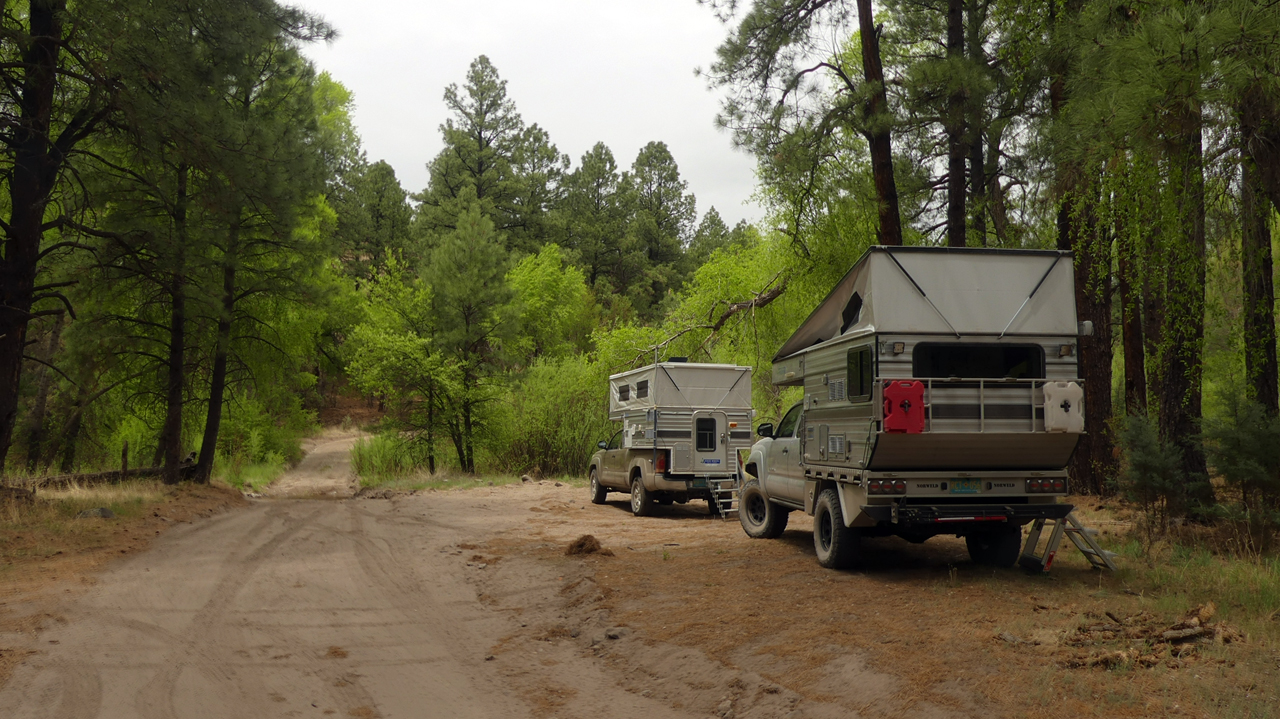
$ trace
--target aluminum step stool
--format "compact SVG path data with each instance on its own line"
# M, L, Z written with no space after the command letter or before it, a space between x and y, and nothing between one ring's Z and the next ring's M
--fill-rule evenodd
M1049 572L1063 537L1064 533L1087 559L1094 568L1105 569L1115 572L1117 568L1113 560L1117 555L1100 547L1096 540L1097 530L1084 527L1072 512L1061 520L1045 519L1037 519L1032 524L1022 553L1019 559L1019 565L1028 570L1038 572ZM1036 551L1046 522L1052 522L1053 526L1043 552L1037 556Z
M708 478L708 485L713 501L721 519L727 519L731 513L735 515L738 510L736 504L736 497L740 484L739 477L727 477L723 478Z

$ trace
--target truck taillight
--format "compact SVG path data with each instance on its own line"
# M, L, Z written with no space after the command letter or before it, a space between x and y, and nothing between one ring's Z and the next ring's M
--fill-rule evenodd
M867 487L869 494L883 494L906 493L906 485L905 481L901 480L896 481L887 479L883 480L876 479L868 480Z
M663 472L666 470L667 462L667 456L665 451L663 451L658 453L656 464L656 472Z
M1050 479L1046 478L1044 479L1031 479L1027 480L1026 489L1027 493L1065 493L1066 489L1066 480L1063 478L1056 478Z

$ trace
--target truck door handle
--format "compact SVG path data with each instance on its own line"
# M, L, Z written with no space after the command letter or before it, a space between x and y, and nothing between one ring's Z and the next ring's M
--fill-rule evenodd
M785 454L789 453L789 449L784 447L782 450L782 453Z

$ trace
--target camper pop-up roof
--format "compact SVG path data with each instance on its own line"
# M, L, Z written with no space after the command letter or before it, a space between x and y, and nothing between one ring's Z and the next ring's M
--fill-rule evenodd
M775 362L843 336L880 333L963 336L1076 336L1077 331L1072 262L1069 252L1029 250L875 246L867 251L774 357Z
M731 365L675 362L663 362L610 376L610 419L621 420L624 413L654 409L736 409L751 410L752 404L751 367Z

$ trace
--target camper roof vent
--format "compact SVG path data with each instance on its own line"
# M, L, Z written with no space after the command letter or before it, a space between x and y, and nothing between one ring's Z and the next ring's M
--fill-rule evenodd
M669 356L666 361L670 363L686 363L688 360L688 358L684 356Z

